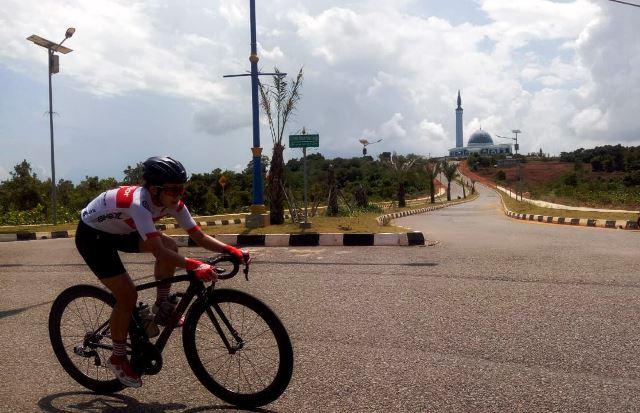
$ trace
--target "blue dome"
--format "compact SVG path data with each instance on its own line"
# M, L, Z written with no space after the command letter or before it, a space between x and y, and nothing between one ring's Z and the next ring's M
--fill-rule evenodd
M468 146L489 146L494 144L490 134L482 130L478 130L471 135L468 142Z

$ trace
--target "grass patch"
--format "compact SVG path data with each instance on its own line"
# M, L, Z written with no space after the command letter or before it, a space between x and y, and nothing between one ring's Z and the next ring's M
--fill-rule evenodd
M318 216L308 219L312 223L312 227L308 229L300 229L298 223L286 222L282 225L271 225L267 227L250 229L246 228L244 224L239 224L219 226L212 226L202 227L203 231L209 234L272 234L276 233L283 234L312 233L358 233L362 232L371 233L394 232L407 232L405 228L394 226L382 226L377 223L376 218L381 213L363 213L355 216L347 217L338 217ZM181 229L165 230L164 232L171 235L184 234Z
M616 220L630 220L634 221L638 218L637 214L620 213L598 212L585 211L566 209L557 209L540 207L526 202L518 201L499 191L498 191L503 200L504 203L508 209L515 213L539 215L559 217L591 219Z

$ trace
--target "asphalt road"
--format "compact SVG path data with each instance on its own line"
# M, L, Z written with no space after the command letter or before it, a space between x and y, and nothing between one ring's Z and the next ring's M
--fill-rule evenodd
M249 292L266 301L280 316L292 337L295 355L294 377L285 395L262 411L289 412L367 411L396 412L457 411L576 411L640 411L640 329L636 320L640 312L640 232L518 222L505 217L494 193L484 189L478 201L398 220L398 224L424 231L434 247L377 247L255 248L253 274L249 283L238 277L223 284ZM145 378L145 385L110 397L89 394L67 376L52 355L47 332L47 317L53 299L68 285L95 282L75 250L71 239L27 242L0 243L0 353L3 385L0 389L0 412L191 412L235 411L204 390L189 370L177 335L172 336L165 354L165 367L159 375ZM143 255L124 255L126 265L136 280L152 273L152 259ZM192 248L184 250L195 257L203 252Z

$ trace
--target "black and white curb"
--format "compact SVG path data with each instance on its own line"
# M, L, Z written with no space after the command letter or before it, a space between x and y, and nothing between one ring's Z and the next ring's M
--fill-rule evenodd
M227 225L242 224L246 223L244 218L237 218L235 219L224 220L206 221L195 221L201 227ZM180 226L176 224L156 224L156 228L160 230L173 229L180 228Z
M470 196L465 199L460 200L432 206L411 210L386 214L380 216L375 219L379 225L385 225L385 221L388 224L393 219L399 218L412 215L424 213L468 202L475 200L478 196Z
M409 232L407 233L352 233L348 234L336 233L279 234L258 235L254 234L220 234L213 236L226 244L245 246L284 247L293 246L407 246L424 245L426 241L422 232ZM75 236L75 230L64 231L42 232L23 232L15 234L0 234L0 242L40 240L49 239L70 238ZM188 235L170 235L181 246L194 246L195 244Z
M516 213L505 208L506 215L514 219L532 221L553 224L580 226L594 227L616 229L635 230L639 230L638 222L630 220L614 220L592 219L587 219L563 217L546 216L542 215L526 214Z
M60 230L62 231L42 232L23 232L8 234L0 234L0 242L38 240L45 239L70 238L75 236L75 230ZM245 218L236 218L236 219L205 221L196 221L200 227L229 225L240 224L245 224ZM175 229L180 228L178 224L156 224L156 228L159 230Z
M268 234L264 235L252 234L219 234L214 237L227 244L240 246L287 247L332 246L416 246L425 244L425 239L422 232L409 232L405 233L316 233L294 234ZM192 239L186 235L171 235L179 246L196 246Z

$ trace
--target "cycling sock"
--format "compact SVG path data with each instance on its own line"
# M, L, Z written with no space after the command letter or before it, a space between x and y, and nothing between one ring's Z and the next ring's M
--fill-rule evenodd
M113 343L113 355L119 357L126 357L126 341L119 342L114 340Z
M157 287L157 290L156 305L158 305L164 301L166 301L169 295L171 287L171 284L162 284Z

